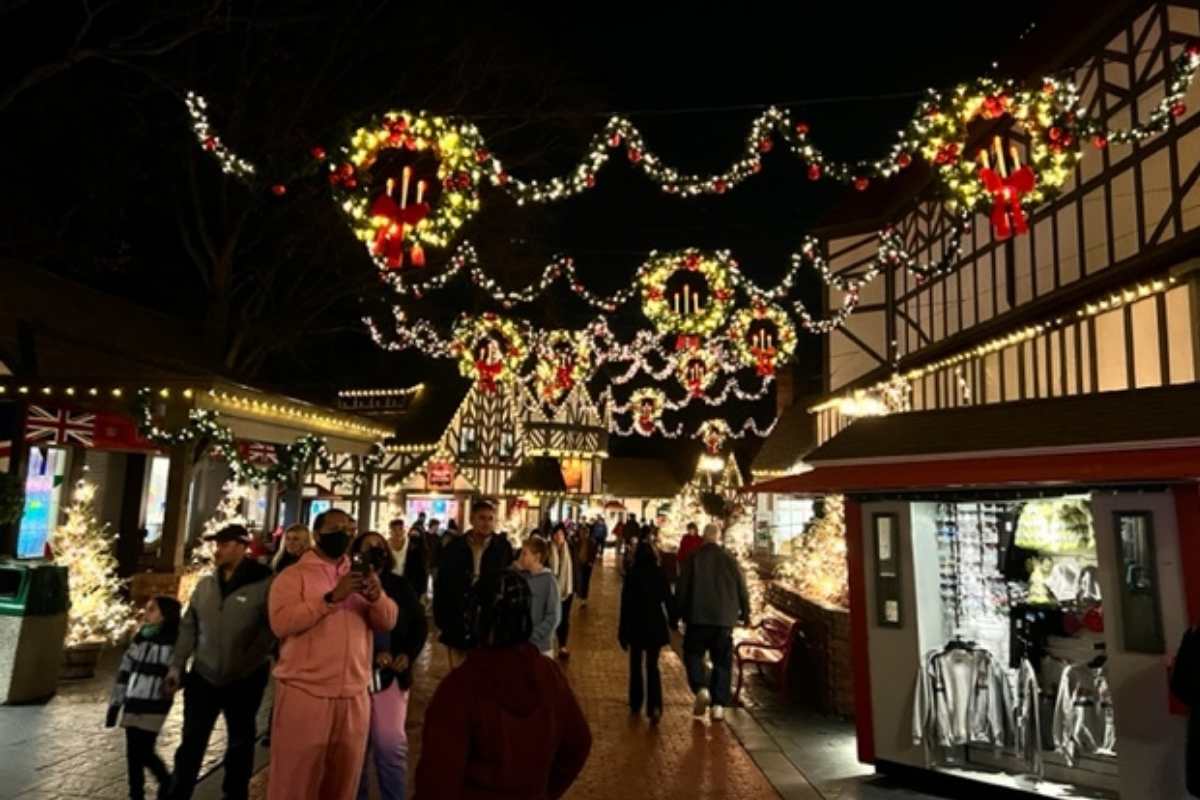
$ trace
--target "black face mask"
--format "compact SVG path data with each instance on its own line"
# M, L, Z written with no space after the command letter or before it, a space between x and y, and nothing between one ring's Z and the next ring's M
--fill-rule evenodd
M324 554L334 559L339 559L345 554L349 547L351 540L350 533L343 531L333 531L321 534L318 538L318 545Z
M382 548L371 547L364 552L364 556L367 562L373 569L377 573L383 572L387 564L387 555Z

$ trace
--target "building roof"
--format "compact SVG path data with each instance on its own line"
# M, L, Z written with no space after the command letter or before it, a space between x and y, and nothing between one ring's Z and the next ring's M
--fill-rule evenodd
M758 484L754 491L807 493L858 492L936 487L954 488L1084 483L1165 482L1200 479L1200 388L1200 383L1172 387L1115 392L894 415L889 417L859 420L806 457L814 471Z
M1113 392L897 414L885 417L860 419L808 455L806 461L815 466L856 460L937 457L942 455L1073 448L1110 447L1115 444L1139 444L1164 440L1200 439L1200 383L1177 386Z
M637 498L671 498L679 493L686 481L675 474L668 462L662 459L626 457L610 457L604 462L603 473L605 493L614 497Z
M545 494L565 494L567 489L562 473L561 463L556 458L545 456L538 456L530 458L526 458L509 477L505 483L505 490L509 492L533 492Z
M396 430L392 444L407 445L428 444L431 449L436 446L463 402L470 388L470 383L462 379L449 378L426 382L413 398L407 409L394 418Z
M815 417L807 411L807 404L801 403L790 406L783 411L775 428L766 440L751 464L751 473L782 473L793 469L816 444Z

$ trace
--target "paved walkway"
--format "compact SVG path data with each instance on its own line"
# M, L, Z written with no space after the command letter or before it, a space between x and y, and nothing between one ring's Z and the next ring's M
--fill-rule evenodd
M594 742L585 770L566 796L570 800L617 799L662 800L764 800L781 797L729 726L695 722L690 714L691 702L681 662L668 650L662 657L665 714L658 726L650 726L644 717L632 718L627 705L628 659L617 643L616 631L620 585L610 554L609 563L595 572L589 606L574 608L570 643L572 656L565 668L590 724ZM438 682L448 669L445 651L438 645L428 646L419 661L409 716L411 765L420 758L420 731L426 706ZM256 778L252 797L265 797L266 777L262 772Z

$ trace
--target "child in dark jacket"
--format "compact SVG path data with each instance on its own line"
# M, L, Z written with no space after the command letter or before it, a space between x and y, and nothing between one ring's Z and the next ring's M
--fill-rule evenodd
M144 800L144 770L150 770L159 785L158 798L166 798L170 783L170 776L164 763L155 751L156 740L171 706L173 696L166 690L165 680L178 636L181 612L180 602L173 597L157 596L147 602L142 626L123 657L113 689L106 719L106 727L122 726L126 731L129 793L131 800Z

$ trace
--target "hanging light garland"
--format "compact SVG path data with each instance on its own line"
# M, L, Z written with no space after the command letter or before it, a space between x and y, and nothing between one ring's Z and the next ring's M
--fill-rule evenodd
M764 379L759 389L753 392L742 390L736 377L729 378L720 393L714 395L706 393L696 396L689 393L681 400L664 400L664 410L675 412L683 410L691 406L695 400L709 407L719 407L727 403L731 396L742 402L756 402L765 398L769 393L774 380L773 376ZM636 404L632 398L624 403L617 403L609 385L600 393L600 399L615 413L629 413L635 410Z
M203 150L210 153L220 166L224 173L248 182L255 176L256 170L254 165L228 148L217 134L208 117L206 100L194 92L188 91L185 97L185 103L191 119L193 133Z
M158 445L166 447L199 443L206 444L228 464L237 483L255 486L278 483L295 486L311 465L316 465L337 483L358 489L363 479L362 473L356 471L348 481L335 468L336 460L323 437L313 434L304 434L290 444L274 446L274 463L253 454L243 454L230 428L220 422L220 413L211 409L193 408L188 411L188 423L178 430L168 431L154 422L152 408L152 390L143 387L136 394L134 411L141 435ZM376 443L362 458L365 469L377 469L382 463L383 449Z

